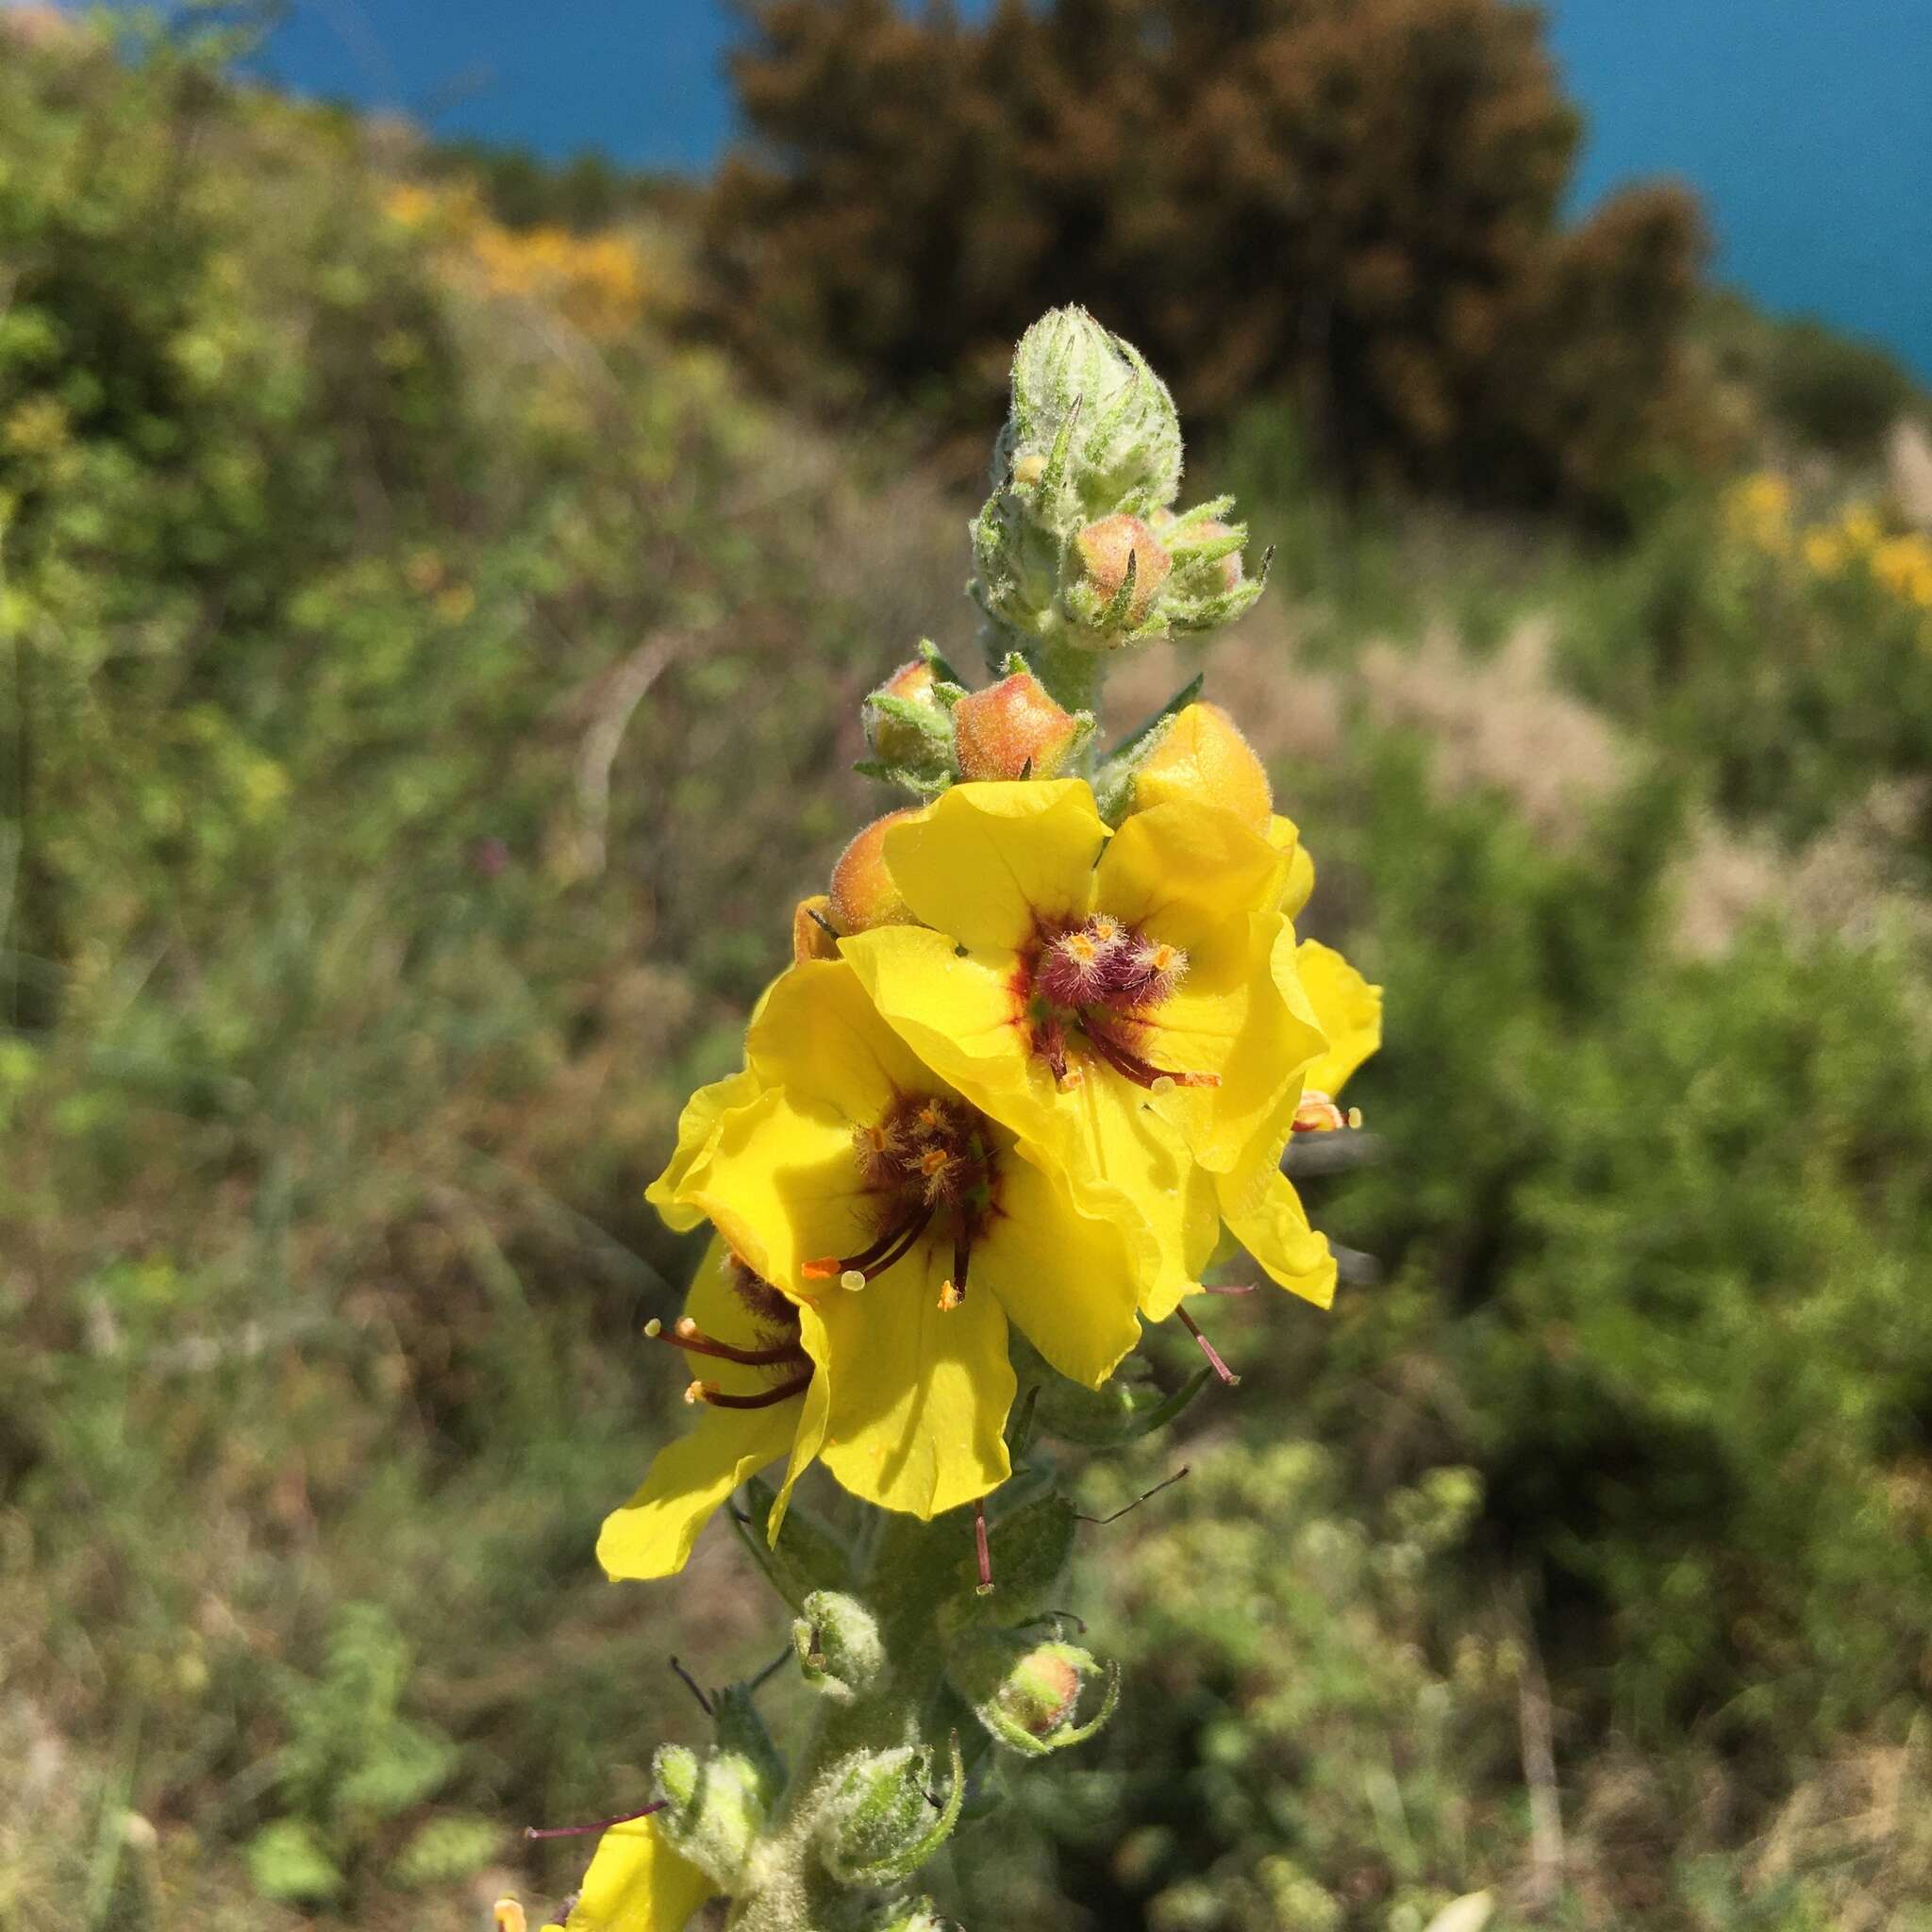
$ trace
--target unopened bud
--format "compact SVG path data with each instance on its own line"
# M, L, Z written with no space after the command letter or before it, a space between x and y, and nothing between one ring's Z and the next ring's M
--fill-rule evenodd
M655 1814L658 1830L675 1852L704 1872L722 1891L735 1890L745 1858L762 1830L774 1794L775 1753L722 1747L700 1757L686 1746L660 1746L654 1760L655 1784L663 1807Z
M1058 489L1093 515L1127 501L1149 508L1173 502L1181 474L1181 439L1177 414L1168 391L1137 350L1078 307L1053 310L1026 331L1016 351L1012 371L1012 406L995 459L995 483L1008 475L1028 489L1042 481L1059 446Z
M1036 1738L1046 1738L1062 1726L1076 1707L1083 1681L1079 1659L1091 1663L1088 1654L1062 1643L1046 1643L1040 1646L1015 1664L997 1695L1002 1711Z
M937 1768L931 1752L909 1745L853 1754L833 1789L822 1826L821 1856L828 1871L845 1885L880 1886L905 1880L940 1848L956 1824L965 1793L963 1763L957 1733L951 1740L951 1777L948 1797L937 1811L930 1794Z
M1227 713L1215 704L1199 702L1187 706L1157 730L1134 768L1130 810L1143 809L1158 804L1180 802L1215 807L1233 812L1253 830L1265 835L1270 827L1274 801L1267 772Z
M854 934L882 925L917 923L884 862L883 841L888 828L911 815L916 807L887 814L865 827L850 841L835 864L828 886L832 921L841 933Z
M802 900L795 907L792 930L794 962L801 964L813 960L836 959L839 956L837 942L840 936L834 924L831 900L827 894L816 894Z
M1109 615L1125 590L1131 565L1133 588L1118 622L1128 628L1143 621L1173 568L1173 558L1146 523L1137 516L1120 513L1092 522L1080 530L1074 542L1084 572L1085 602L1095 617Z
M868 696L862 708L863 724L878 771L891 774L918 790L935 788L951 775L951 724L948 707L941 699L936 652L904 664ZM947 695L957 694L957 687L948 687Z
M1030 672L1019 671L991 687L961 699L953 712L956 753L960 775L969 781L1056 776L1074 749L1091 729L1091 720L1062 709Z
M1104 1671L1090 1652L1057 1639L1034 1641L1015 1630L980 1630L962 1634L949 1649L946 1665L949 1681L997 1741L1024 1756L1042 1756L1087 1740L1110 1718L1118 1696L1118 1672L1111 1665L1105 1670L1106 1690L1100 1709L1084 1724L1076 1721L1084 1688Z

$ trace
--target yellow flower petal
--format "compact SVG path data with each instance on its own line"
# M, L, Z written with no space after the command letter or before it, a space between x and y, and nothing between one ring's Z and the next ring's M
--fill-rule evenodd
M1158 1067L1218 1075L1217 1087L1178 1087L1156 1098L1158 1109L1182 1131L1194 1157L1215 1173L1232 1172L1280 1137L1303 1091L1303 1068L1324 1050L1324 1040L1290 973L1287 997L1273 970L1277 951L1287 967L1292 959L1292 930L1279 914L1270 912L1232 922L1207 935L1192 952L1187 979L1137 1030L1136 1049Z
M1282 855L1228 811L1191 805L1168 803L1130 816L1108 846L1096 873L1097 906L1154 938L1192 950L1219 924L1244 911L1271 909L1279 902L1288 867Z
M659 1450L636 1494L605 1519L597 1543L597 1559L611 1580L658 1578L675 1574L684 1568L697 1536L715 1511L741 1483L791 1448L802 1406L796 1398L763 1410L736 1410L702 1407L696 1426Z
M1288 872L1278 909L1291 919L1297 918L1312 894L1316 877L1315 866L1293 822L1280 815L1274 815L1270 822L1266 835L1269 843L1288 860Z
M1305 1086L1335 1097L1357 1068L1380 1047L1382 1029L1382 989L1370 984L1338 953L1316 941L1302 941L1295 953L1295 969L1327 1043L1324 1054L1304 1072Z
M1062 1174L1076 1203L1084 1211L1115 1221L1125 1244L1142 1308L1152 1319L1162 1319L1196 1285L1219 1232L1211 1186L1200 1174L1174 1128L1158 1115L1142 1091L1104 1070L1091 1068L1080 1084L1063 1097L1050 1142L1028 1144L1035 1157Z
M684 1196L712 1221L730 1246L760 1277L791 1297L814 1298L828 1285L803 1273L808 1262L858 1252L878 1232L865 1219L860 1175L854 1160L850 1124L829 1108L797 1104L787 1090L767 1089L750 1105L727 1113Z
M941 1288L951 1270L947 1245L929 1240L857 1294L834 1289L816 1305L830 1359L830 1417L821 1459L845 1489L877 1506L927 1518L987 1494L1011 1473L1002 1431L1017 1387L1008 1356L1007 1319L991 1286L970 1281L965 1301L949 1310L939 1307Z
M1051 1073L1031 1052L1030 1031L1011 982L1019 962L1011 951L981 950L959 955L952 939L941 931L901 926L872 931L842 941L841 949L876 1010L925 1066L988 1112L1022 1132L1051 1118L1055 1090Z
M566 1932L682 1932L693 1913L715 1890L708 1877L667 1844L652 1817L612 1825L603 1835L566 1924Z
M991 1287L1008 1315L1050 1364L1063 1375L1097 1388L1139 1340L1134 1276L1128 1253L1118 1226L1076 1210L1065 1183L1014 1150L1001 1163L998 1217L973 1257L973 1283Z
M923 812L891 827L884 839L885 860L902 894L919 920L974 948L1017 948L1030 939L1038 916L1072 921L1083 917L1091 902L1093 866L1108 835L1084 780L968 783L955 786Z
M1217 1183L1222 1213L1231 1232L1274 1282L1324 1308L1333 1304L1337 1269L1325 1239L1310 1227L1297 1192L1274 1163L1262 1163L1241 1178L1222 1177Z
M702 1212L679 1201L678 1193L694 1164L699 1161L723 1114L756 1098L763 1083L748 1069L701 1088L689 1099L679 1118L675 1149L663 1173L645 1190L645 1197L671 1228L682 1233L697 1226L704 1218Z
M838 1109L854 1124L874 1122L899 1093L931 1091L934 1082L918 1058L881 1019L851 966L837 960L805 963L783 974L772 989L747 1037L747 1058L756 1074L768 1086L789 1085ZM914 929L884 927L879 936Z

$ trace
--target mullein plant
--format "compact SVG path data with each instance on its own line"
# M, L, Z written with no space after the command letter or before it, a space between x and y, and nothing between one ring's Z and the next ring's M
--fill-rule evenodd
M1338 1096L1380 1038L1380 994L1333 951L1294 932L1315 874L1236 724L1191 686L1144 727L1104 748L1094 715L1107 669L1142 642L1227 624L1261 594L1226 498L1177 512L1182 441L1170 393L1136 351L1076 308L1048 314L1020 343L988 502L971 528L989 681L973 690L929 644L865 700L870 772L912 799L860 831L792 921L794 958L751 1017L742 1070L694 1093L650 1199L674 1229L711 1231L683 1317L645 1334L684 1354L693 1420L604 1524L596 1554L611 1579L654 1582L681 1571L705 1524L723 1511L791 1615L791 1666L813 1692L814 1717L788 1757L769 1738L748 1685L703 1699L716 1736L708 1751L660 1748L649 1808L606 1825L580 1889L550 1920L575 1932L675 1932L713 1899L714 1923L753 1932L908 1932L942 1924L915 1877L959 1824L994 1807L1008 1764L1077 1746L1113 1709L1116 1673L1075 1641L1061 1586L1078 1521L1049 1441L1104 1453L1163 1424L1213 1376L1233 1380L1188 1310L1208 1274L1241 1250L1280 1287L1326 1307L1337 1265L1283 1171L1294 1137L1351 1128ZM1147 1324L1173 1318L1195 1334L1208 1361L1172 1396L1118 1374ZM813 1463L859 1504L823 1518L793 1494ZM499 1927L523 1932L524 1908L504 1901Z

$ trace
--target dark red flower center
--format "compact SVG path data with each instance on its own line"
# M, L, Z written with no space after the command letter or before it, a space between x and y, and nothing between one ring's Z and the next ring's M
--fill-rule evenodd
M1076 925L1042 925L1024 956L1015 987L1030 1034L1033 1052L1044 1059L1062 1088L1078 1083L1077 1059L1088 1053L1136 1085L1161 1091L1168 1086L1219 1086L1219 1074L1165 1069L1149 1060L1141 1046L1158 1008L1171 999L1187 974L1189 960L1184 949L1153 939L1108 914L1098 914Z
M949 1310L964 1299L972 1248L993 1213L999 1161L988 1120L974 1108L956 1097L901 1094L877 1121L854 1130L853 1146L875 1235L869 1244L850 1256L824 1257L808 1263L803 1271L809 1279L837 1279L844 1289L858 1291L898 1263L927 1238L952 1238L953 1264L939 1303Z

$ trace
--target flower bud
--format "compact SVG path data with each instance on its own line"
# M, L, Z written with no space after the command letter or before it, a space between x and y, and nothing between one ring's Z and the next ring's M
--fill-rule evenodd
M951 1739L951 1780L947 1801L937 1812L928 1795L936 1768L931 1751L908 1745L854 1753L839 1772L821 1825L821 1857L827 1870L844 1885L878 1887L907 1879L939 1849L957 1824L964 1794L965 1777L958 1733Z
M951 701L959 694L936 649L927 643L919 658L903 665L865 699L861 716L874 760L862 768L874 774L891 778L925 794L942 788L953 776Z
M981 1630L967 1633L949 1648L946 1665L948 1680L997 1741L1024 1756L1042 1756L1085 1740L1111 1717L1118 1695L1118 1669L1106 1666L1106 1689L1101 1708L1086 1724L1075 1722L1084 1688L1104 1669L1089 1651L1058 1640L1032 1641L1017 1630Z
M1215 704L1199 702L1187 706L1155 732L1135 764L1129 810L1141 810L1161 803L1183 802L1217 807L1233 812L1255 832L1267 835L1273 813L1272 789L1264 767L1227 713Z
M1174 559L1146 523L1132 514L1118 513L1087 525L1075 537L1075 547L1085 574L1078 589L1086 593L1079 601L1090 623L1106 620L1109 628L1130 628L1143 621L1171 572ZM1134 583L1123 608L1118 608L1127 586L1130 565Z
M875 1619L858 1600L834 1591L815 1591L806 1597L792 1630L793 1647L808 1683L837 1701L847 1701L880 1685L888 1672L885 1650Z
M909 816L919 808L908 808L887 814L865 827L850 841L835 864L828 886L832 922L842 934L854 934L885 924L917 923L888 870L883 856L883 842L887 828Z
M1178 417L1169 391L1137 350L1077 307L1051 311L1024 335L1013 360L1011 410L995 453L994 485L1010 481L1023 489L1053 488L1085 511L1083 521L1129 502L1148 508L1172 503L1179 486L1182 452Z
M1092 1662L1088 1654L1064 1643L1051 1642L1037 1646L1015 1664L996 1695L1001 1711L1035 1738L1046 1738L1064 1726L1076 1707L1083 1682L1081 1664Z
M1170 551L1176 574L1191 575L1203 589L1229 592L1239 590L1245 578L1241 550L1246 537L1245 525L1232 525L1212 515L1203 515L1198 509L1184 520L1166 510L1157 510L1149 520L1156 534Z
M834 927L830 897L825 894L817 894L799 901L794 910L792 936L794 963L838 958L837 941L839 935Z
M654 1760L656 1789L664 1807L656 1813L657 1827L670 1847L699 1869L723 1891L734 1890L743 1864L765 1824L774 1795L769 1766L741 1752L720 1748L701 1757L686 1746L660 1746Z
M956 755L960 774L967 781L1053 777L1091 729L1091 717L1064 710L1031 673L1023 670L960 700L953 712Z

